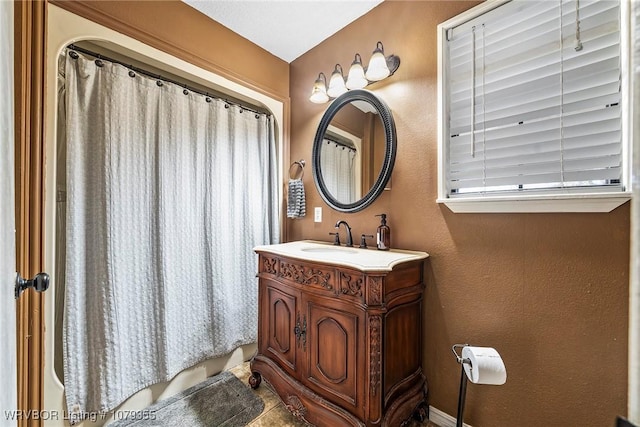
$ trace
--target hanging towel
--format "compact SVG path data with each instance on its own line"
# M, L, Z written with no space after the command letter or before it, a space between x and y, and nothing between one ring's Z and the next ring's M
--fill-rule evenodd
M306 212L305 192L302 179L289 179L288 191L287 214L287 218L300 218L305 216Z

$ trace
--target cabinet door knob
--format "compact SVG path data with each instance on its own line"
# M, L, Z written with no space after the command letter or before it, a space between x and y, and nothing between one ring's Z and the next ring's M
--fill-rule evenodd
M300 320L300 315L298 312L296 319L296 323L294 328L294 332L296 339L296 341L299 348L300 345L300 338L302 331L301 333Z
M299 348L301 343L306 351L306 314L303 318L302 325L299 312L296 319L296 323L294 329L294 334Z
M303 320L301 332L300 331L302 341L303 349L304 350L306 351L307 334L306 328L307 329L306 315L304 315L303 318Z

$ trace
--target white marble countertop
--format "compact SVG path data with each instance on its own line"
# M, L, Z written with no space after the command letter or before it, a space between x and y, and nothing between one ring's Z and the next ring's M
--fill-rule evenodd
M350 248L343 246L336 246L331 243L307 240L271 245L256 246L253 251L270 253L300 260L350 267L364 272L379 271L391 271L394 266L406 262L424 259L430 256L425 252L392 249L388 251L381 251L374 248L362 249L356 247Z

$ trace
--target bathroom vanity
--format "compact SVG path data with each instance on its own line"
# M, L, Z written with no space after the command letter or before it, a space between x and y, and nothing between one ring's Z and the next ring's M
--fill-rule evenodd
M428 255L423 252L346 248L321 242L300 241L283 244L255 247L259 256L259 299L258 352L251 362L250 385L256 389L264 378L274 389L294 416L310 424L321 426L399 426L414 414L420 419L426 416L426 382L422 370L422 323L423 265Z

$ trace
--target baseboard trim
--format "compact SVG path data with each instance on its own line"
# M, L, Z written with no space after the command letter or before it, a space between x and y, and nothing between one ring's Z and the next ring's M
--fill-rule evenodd
M456 427L457 422L456 418L432 406L429 406L429 421L436 424L440 427ZM464 422L464 427L473 427L465 423Z

